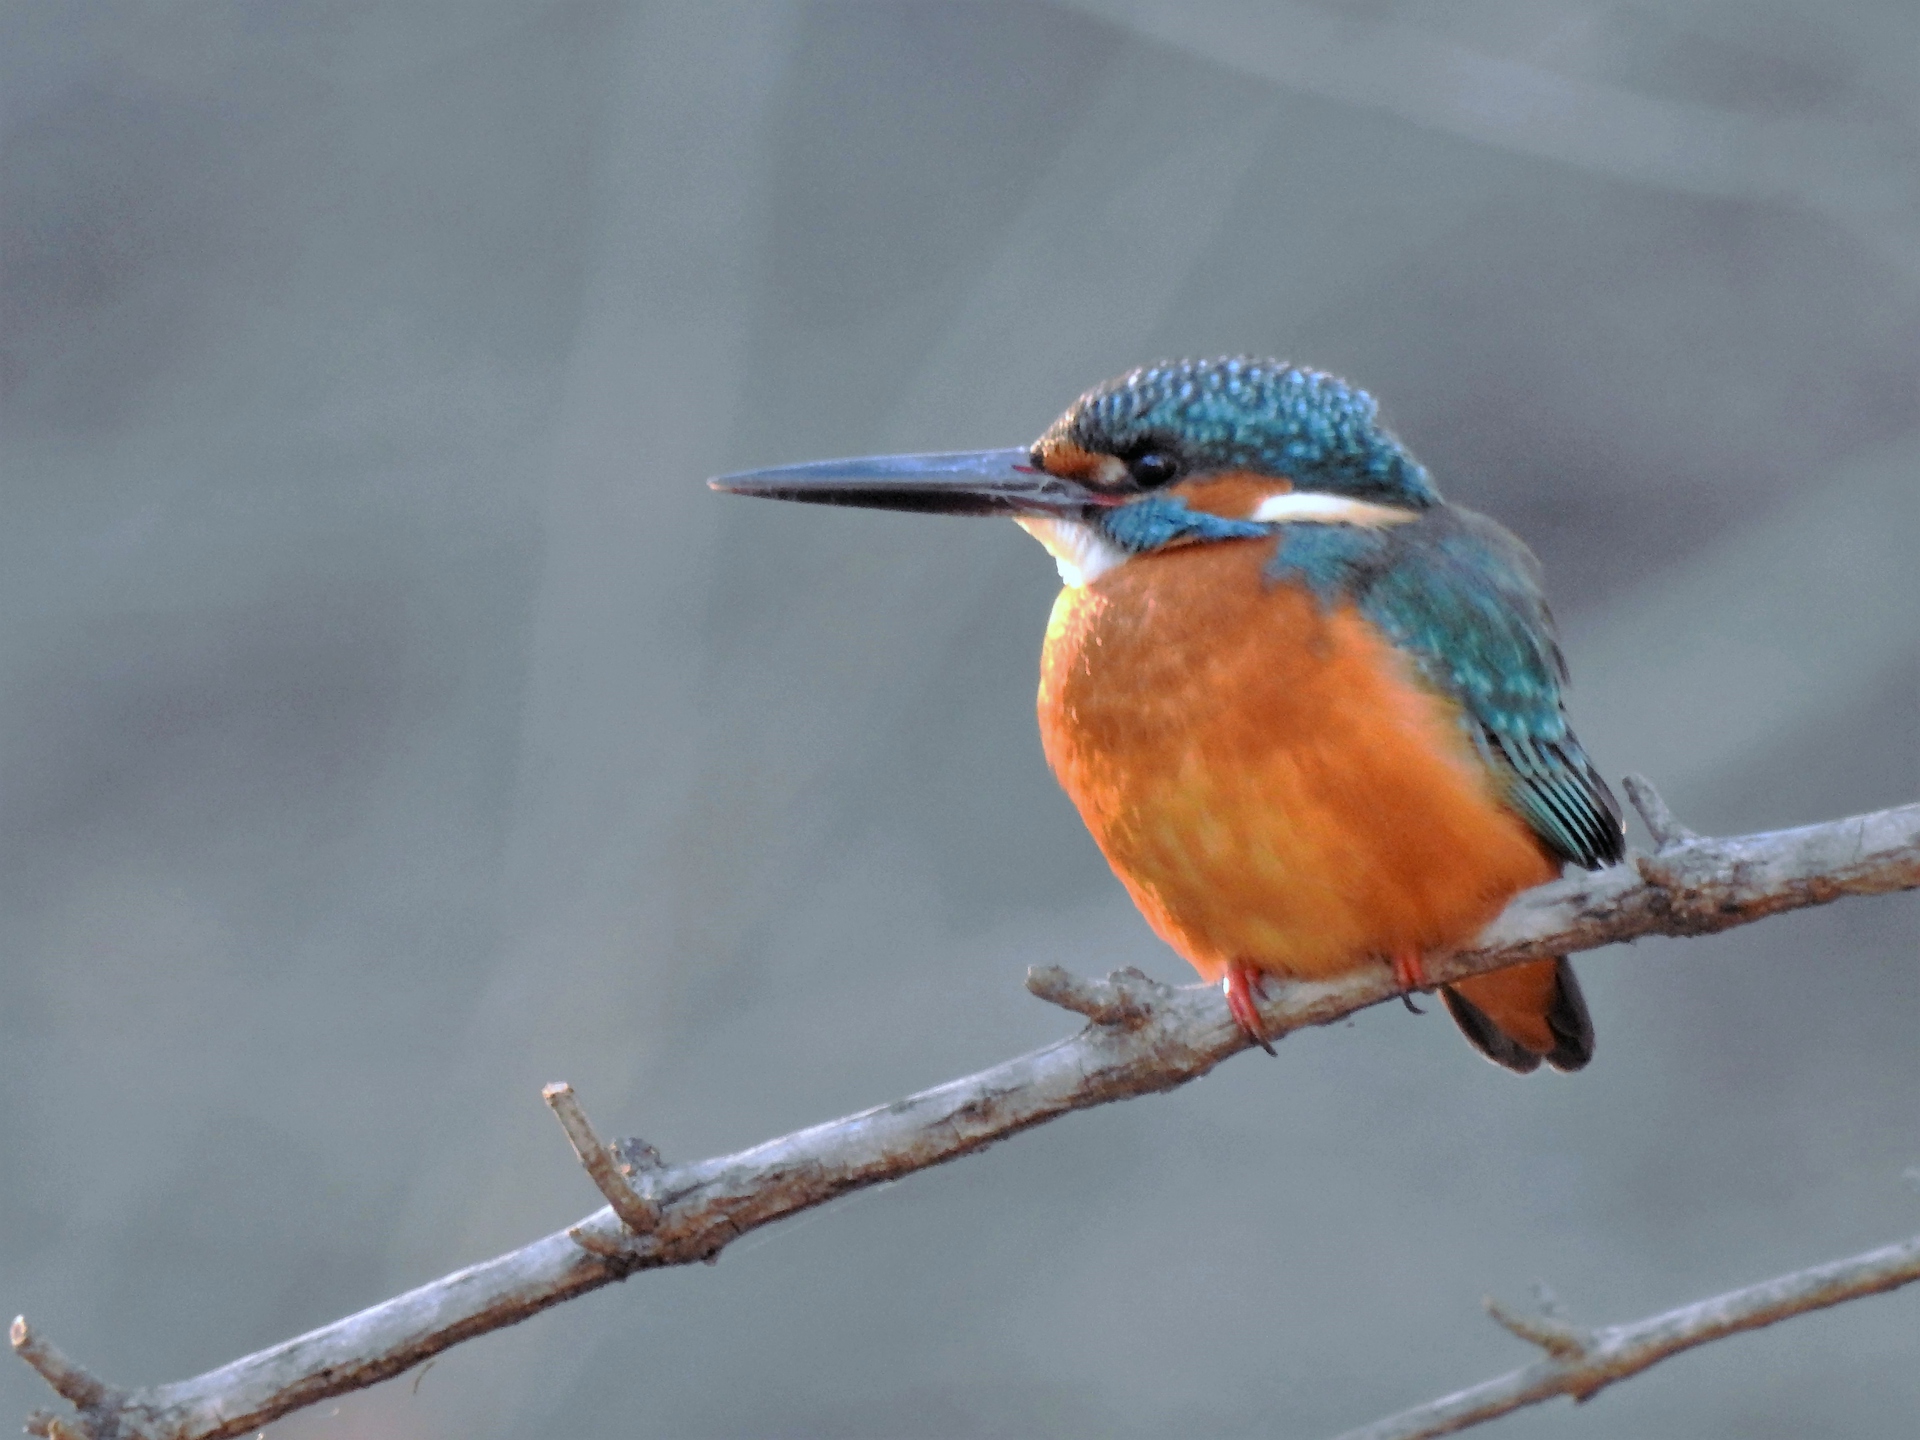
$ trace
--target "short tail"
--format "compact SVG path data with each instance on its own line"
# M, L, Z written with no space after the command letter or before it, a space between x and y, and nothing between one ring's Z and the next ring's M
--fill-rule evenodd
M1590 1017L1571 964L1562 957L1524 964L1478 976L1441 989L1449 1013L1469 1041L1488 1059L1518 1073L1531 1073L1543 1061L1559 1071L1578 1071L1593 1058L1594 1036Z

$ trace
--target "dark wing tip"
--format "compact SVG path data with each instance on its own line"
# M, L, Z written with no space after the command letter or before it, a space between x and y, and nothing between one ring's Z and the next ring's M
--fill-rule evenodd
M1595 1047L1594 1031L1590 1015L1576 975L1566 957L1556 957L1556 995L1545 1017L1556 1044L1545 1058L1549 1065L1562 1072L1573 1072L1584 1068L1592 1059Z
M1520 739L1483 727L1487 754L1496 759L1508 778L1510 799L1551 852L1590 871L1624 860L1626 843L1621 807L1610 788L1570 732L1557 742L1543 743Z
M1576 762L1585 794L1590 802L1585 820L1582 853L1576 860L1585 868L1596 869L1621 862L1626 855L1626 838L1622 809L1610 786L1575 741L1571 741L1569 760Z

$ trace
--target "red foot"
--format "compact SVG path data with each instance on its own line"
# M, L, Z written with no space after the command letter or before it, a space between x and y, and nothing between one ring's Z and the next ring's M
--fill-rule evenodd
M1230 966L1221 984L1232 1016L1241 1029L1270 1055L1276 1055L1258 1009L1258 1000L1264 993L1264 979L1260 971L1250 966L1236 964Z
M1426 990L1431 988L1431 983L1426 977L1422 956L1418 950L1406 949L1395 953L1391 958L1391 962L1395 980L1403 991Z

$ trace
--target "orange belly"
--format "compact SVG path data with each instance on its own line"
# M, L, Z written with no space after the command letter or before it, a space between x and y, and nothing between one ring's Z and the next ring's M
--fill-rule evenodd
M1499 802L1448 701L1417 684L1407 661L1349 606L1328 611L1303 590L1266 584L1260 573L1276 542L1252 540L1198 545L1134 559L1057 599L1046 638L1038 709L1047 758L1108 859L1153 928L1211 982L1235 962L1299 979L1325 977L1410 948L1425 953L1466 944L1517 893L1558 873L1522 820Z

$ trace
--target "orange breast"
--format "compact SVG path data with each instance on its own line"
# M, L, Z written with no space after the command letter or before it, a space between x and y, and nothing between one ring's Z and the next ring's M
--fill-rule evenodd
M1410 947L1429 952L1468 942L1515 894L1558 873L1522 821L1498 802L1447 701L1416 684L1408 663L1350 606L1328 612L1303 590L1266 584L1260 572L1275 542L1252 540L1198 545L1137 558L1058 598L1047 633L1038 701L1048 761L1151 926L1211 981L1235 961L1301 979L1327 976Z

